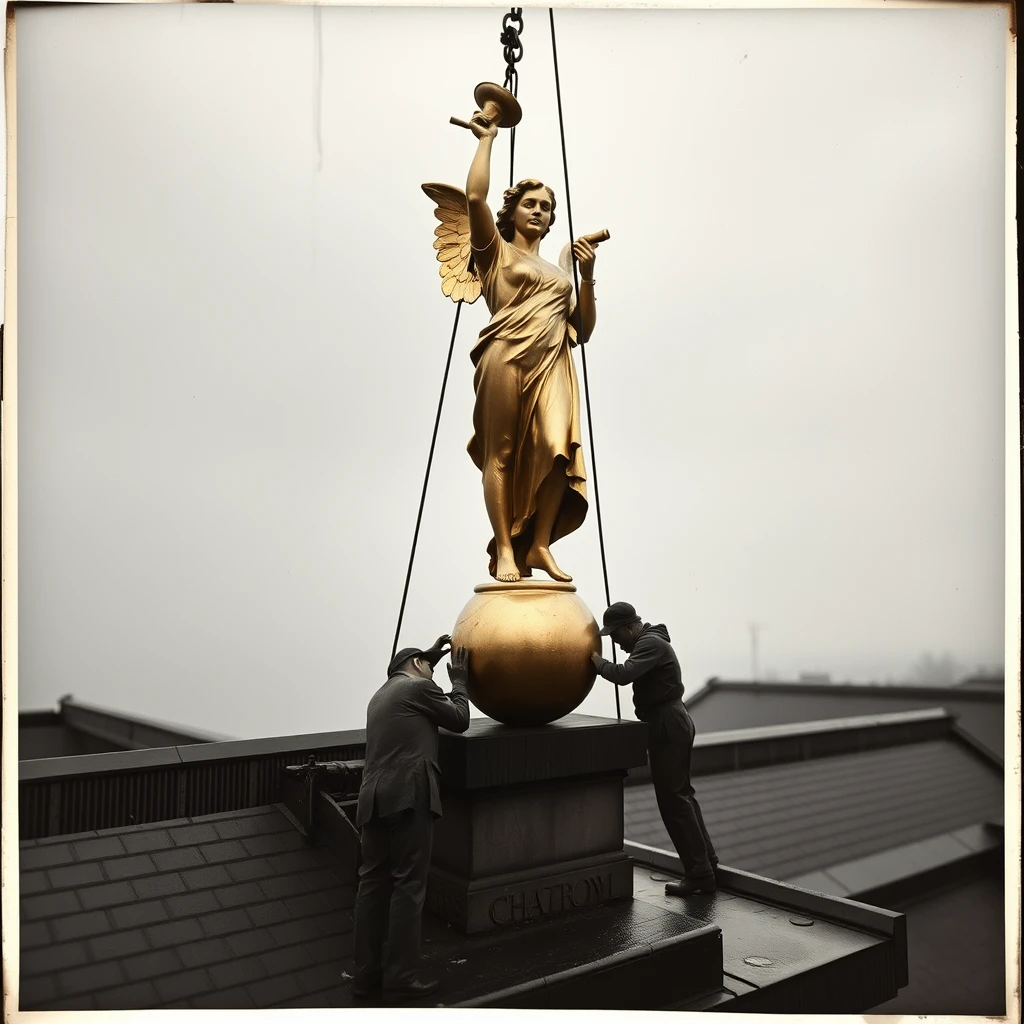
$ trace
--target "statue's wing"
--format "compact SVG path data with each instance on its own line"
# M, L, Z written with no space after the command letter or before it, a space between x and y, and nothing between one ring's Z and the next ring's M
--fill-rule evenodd
M471 247L468 207L465 193L453 186L436 183L428 183L421 186L424 193L436 203L435 216L439 222L434 232L436 238L433 245L437 252L437 259L442 264L439 270L442 281L442 291L454 301L474 302L481 294L481 282L475 271Z

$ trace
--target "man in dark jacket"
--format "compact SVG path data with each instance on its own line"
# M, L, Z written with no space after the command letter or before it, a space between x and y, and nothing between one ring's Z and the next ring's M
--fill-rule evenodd
M356 819L361 831L361 862L354 914L354 996L363 999L379 995L396 1000L425 996L439 987L437 981L422 981L416 975L420 950L421 923L432 844L433 818L441 816L438 757L438 727L464 733L470 720L467 692L468 654L461 648L454 652L448 671L453 689L447 697L433 681L433 667L448 653L452 637L445 635L431 649L406 648L398 652L388 666L388 680L372 697L367 708L366 753Z
M716 890L714 870L717 858L691 784L690 773L695 727L682 701L684 691L680 667L665 626L643 623L632 604L618 601L606 610L601 635L607 635L630 655L624 664L616 665L597 654L592 655L594 666L602 677L618 685L632 684L634 706L638 719L648 723L648 750L651 775L661 816L685 870L686 880L666 884L666 893L683 896Z

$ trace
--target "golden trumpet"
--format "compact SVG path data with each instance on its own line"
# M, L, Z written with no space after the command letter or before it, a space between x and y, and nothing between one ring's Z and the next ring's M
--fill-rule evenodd
M478 85L474 91L474 98L484 120L499 127L513 127L518 124L522 116L522 110L516 98L507 90L495 83L483 82ZM468 129L472 128L470 122L451 116L450 123Z

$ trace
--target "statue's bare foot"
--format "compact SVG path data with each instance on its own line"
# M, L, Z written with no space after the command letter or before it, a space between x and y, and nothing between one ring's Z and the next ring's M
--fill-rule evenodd
M499 556L496 561L496 566L495 577L498 581L505 582L515 582L520 580L521 575L515 561L514 557L511 553L506 556Z
M555 562L547 546L534 545L530 549L524 561L531 568L541 569L555 580L565 582L570 582L572 577L560 569Z

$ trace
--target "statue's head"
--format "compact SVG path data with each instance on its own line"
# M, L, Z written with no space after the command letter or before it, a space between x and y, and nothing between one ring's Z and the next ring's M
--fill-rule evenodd
M548 217L540 238L546 236L554 222L556 201L552 189L536 179L523 179L514 186L506 190L503 195L503 203L496 217L496 224L499 234L507 241L511 241L515 238L517 212L524 226L534 217Z

